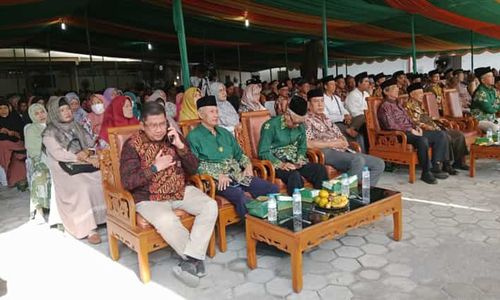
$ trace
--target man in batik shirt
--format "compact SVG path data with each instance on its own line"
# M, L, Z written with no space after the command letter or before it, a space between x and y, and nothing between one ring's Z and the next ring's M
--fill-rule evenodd
M295 95L291 100L288 108L285 114L273 118L264 123L261 130L261 135L258 150L259 158L271 161L276 169L276 176L282 180L287 186L287 191L290 196L296 188L302 188L304 184L302 176L312 183L314 188L321 189L323 181L328 179L326 170L324 166L320 164L308 162L306 157L307 141L304 124L307 111L307 101Z
M443 130L446 132L449 142L449 161L454 163L453 166L446 162L442 169L451 175L456 175L457 173L454 168L459 168L464 170L468 170L468 166L464 164L464 159L468 152L465 140L463 133L457 130L449 129L447 127L450 123L445 119L433 120L425 110L424 111L423 102L424 94L422 85L419 83L414 83L407 88L409 99L402 105L414 123L424 131L436 131Z

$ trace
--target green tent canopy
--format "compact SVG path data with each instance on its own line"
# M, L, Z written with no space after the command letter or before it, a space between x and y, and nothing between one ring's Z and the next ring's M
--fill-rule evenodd
M380 61L412 56L411 15L415 17L416 56L469 52L472 41L475 53L486 51L500 51L500 2L493 0L349 0L327 1L328 58L331 63ZM168 0L37 0L7 0L0 3L0 47L34 47L76 52L87 53L88 47L86 36L87 21L93 54L159 60L165 59L180 60L177 38L173 23L172 1ZM312 40L322 40L322 10L323 0L182 0L189 62L215 62L218 68L236 69L238 65L238 45L240 49L242 70L253 71L285 65L285 46L287 50L287 60L290 67L298 67L303 59L304 44ZM153 45L153 51L147 50L147 42ZM63 31L60 27L62 21L68 28ZM249 20L250 26L245 28L244 20Z

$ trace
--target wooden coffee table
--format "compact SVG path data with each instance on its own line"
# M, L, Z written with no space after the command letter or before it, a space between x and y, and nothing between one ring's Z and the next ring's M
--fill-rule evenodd
M500 145L483 146L472 144L470 148L470 168L469 172L470 177L474 177L475 175L475 160L478 159L483 158L496 159L500 159Z
M394 226L393 239L399 241L402 237L402 204L401 193L379 188L371 188L371 203L367 205L362 204L360 200L351 200L349 210L340 214L334 213L329 214L313 209L304 209L303 214L304 221L291 219L286 221L292 213L288 213L288 218L282 216L282 211L278 217L278 224L271 224L265 219L247 215L246 220L247 263L250 269L257 268L256 247L256 242L263 242L275 247L291 255L292 285L295 292L300 292L303 286L302 269L302 251L315 247L324 241L332 239L354 228L371 223L385 216L392 215ZM297 223L303 227L297 226Z

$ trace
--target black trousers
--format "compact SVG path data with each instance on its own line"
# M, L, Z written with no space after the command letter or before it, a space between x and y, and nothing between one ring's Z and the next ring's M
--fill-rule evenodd
M449 161L449 142L447 133L444 131L424 131L422 136L416 136L410 132L406 132L407 138L408 143L412 144L417 150L418 159L423 172L428 172L431 167L431 163L428 154L429 147L433 148L432 149L432 165L436 165L437 162Z
M295 188L302 188L304 184L302 176L312 183L315 189L321 189L323 181L328 180L328 177L326 169L323 165L315 163L309 163L296 170L291 171L287 171L280 169L276 169L276 176L282 180L287 186L287 194L292 195Z

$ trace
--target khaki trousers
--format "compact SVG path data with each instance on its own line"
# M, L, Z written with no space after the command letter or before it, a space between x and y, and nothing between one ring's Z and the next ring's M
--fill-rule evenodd
M184 200L158 201L142 201L137 204L136 209L145 219L155 227L158 232L171 247L183 258L189 256L197 259L204 260L208 246L218 214L218 208L216 202L200 190L192 186L186 186ZM173 210L181 209L196 217L190 233L184 226Z

